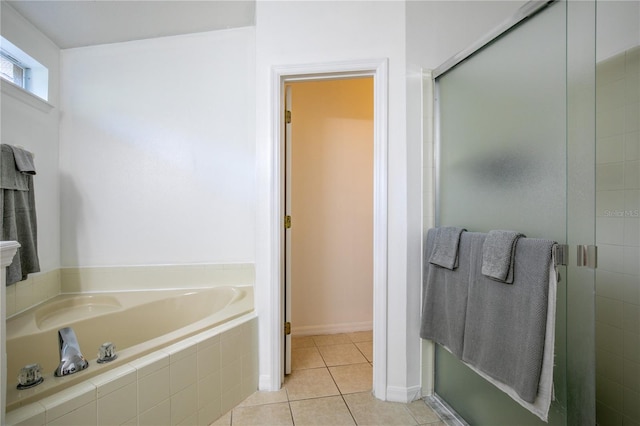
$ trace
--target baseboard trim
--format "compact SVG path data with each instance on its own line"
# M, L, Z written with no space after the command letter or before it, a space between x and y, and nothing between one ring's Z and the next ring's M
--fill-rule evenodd
M418 385L407 388L405 387L387 386L387 401L394 402L409 403L419 399L421 399L421 386Z
M292 324L291 334L294 336L306 336L328 334L333 334L363 331L368 331L373 329L373 321L366 321L364 322L359 322L335 324L330 324L306 326L297 327Z
M258 382L258 390L263 391L276 391L280 389L273 389L272 386L273 385L271 376L269 375L259 375Z

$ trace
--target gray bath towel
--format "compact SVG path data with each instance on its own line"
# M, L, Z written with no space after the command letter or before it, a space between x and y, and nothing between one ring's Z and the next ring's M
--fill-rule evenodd
M549 272L549 293L547 313L547 317L542 368L537 397L533 403L528 402L522 399L513 388L495 379L469 363L465 363L469 368L475 372L511 397L515 401L523 407L540 418L543 422L548 422L548 416L551 403L554 399L553 384L553 370L554 364L555 342L556 295L557 289L557 273L555 268L552 263Z
M508 286L487 277L482 272L482 246L475 245L471 251L471 261L470 284L465 325L463 360L491 377L512 388L523 400L532 403L536 398L542 370L549 293L549 273L552 261L552 253L553 241L537 239L523 238L516 245L514 267L514 283Z
M459 249L460 236L466 229L455 227L440 227L435 229L435 238L433 250L429 258L429 263L437 265L451 270L458 267Z
M490 278L509 284L513 284L513 264L515 251L518 240L525 235L513 231L503 230L491 230L488 234L484 243L482 253L482 274Z
M21 149L2 144L0 148L1 157L0 164L0 177L2 181L0 193L0 240L7 241L18 241L21 246L9 267L6 271L7 285L26 279L27 274L40 271L39 261L37 249L37 226L35 204L35 195L33 187L33 177L35 170L31 154Z
M452 270L436 266L428 262L424 263L425 267L423 283L423 290L422 313L420 337L432 340L446 348L460 359L462 355L465 321L469 286L470 268L469 256L471 248L477 238L483 234L465 232L460 236L459 253L460 262L458 268ZM430 229L427 234L425 254L425 259L429 259L434 249L437 229Z
M23 191L28 191L28 185L27 174L21 173L17 167L13 150L10 145L2 144L0 147L0 188L5 189Z
M8 145L13 152L15 160L16 167L21 173L35 175L36 173L33 157L32 153L21 148L12 145Z
M26 279L28 273L40 272L37 244L37 226L35 206L35 198L30 174L28 177L29 191L18 191L2 189L0 193L0 219L1 239L7 241L18 241L21 245L13 261L6 270L7 285Z

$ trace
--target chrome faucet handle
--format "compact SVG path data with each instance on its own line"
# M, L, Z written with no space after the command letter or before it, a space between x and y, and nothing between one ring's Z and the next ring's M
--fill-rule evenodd
M44 379L41 374L42 370L40 364L30 364L23 367L20 371L18 378L18 382L17 389L20 390L27 389L35 386L43 382Z
M115 345L111 342L105 342L100 346L98 356L97 363L104 363L112 361L117 358L116 349Z

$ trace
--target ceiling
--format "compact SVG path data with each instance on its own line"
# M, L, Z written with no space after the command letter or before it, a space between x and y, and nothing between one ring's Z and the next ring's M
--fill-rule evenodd
M151 38L209 31L254 25L255 15L255 0L135 0L9 0L8 3L62 49Z

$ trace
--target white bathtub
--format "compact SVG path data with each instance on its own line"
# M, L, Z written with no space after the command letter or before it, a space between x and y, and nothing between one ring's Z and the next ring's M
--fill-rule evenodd
M253 312L253 289L248 287L216 287L209 289L62 295L7 320L7 424L18 424L36 413L45 420L42 424L72 422L79 414L81 423L106 424L121 420L162 421L158 413L168 414L167 424L192 419L196 425L198 416L205 422L229 409L254 389L257 382L257 321ZM89 369L64 377L55 377L53 373L60 362L57 330L68 325L75 331L82 353L89 362ZM135 406L115 420L108 416L124 412L120 407L115 414L100 405L101 397L123 400L111 392L120 386L130 393L128 400L135 395ZM20 368L30 363L40 363L45 381L32 389L16 390L17 378ZM155 400L149 400L147 391L143 392L145 373L166 368L167 377L153 379L168 382L168 390ZM113 342L117 349L118 358L110 363L96 363L98 349L103 342ZM186 401L195 398L198 402L194 410L174 405L174 397ZM211 401L198 395L206 391L221 394L216 407L207 406ZM220 389L205 389L201 383L204 375L217 374L209 384ZM223 393L234 387L234 393L225 399ZM83 399L74 398L79 393L84 395ZM226 367L232 368L234 372L225 372ZM71 410L60 409L65 404Z

